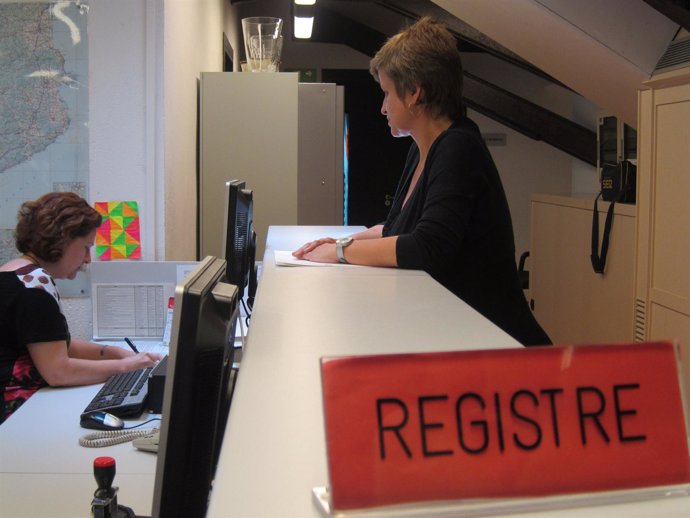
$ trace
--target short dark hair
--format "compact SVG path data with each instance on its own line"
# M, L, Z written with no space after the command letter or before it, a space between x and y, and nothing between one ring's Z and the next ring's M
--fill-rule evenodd
M45 261L56 262L61 258L68 243L78 237L84 237L101 225L102 216L82 198L73 192L50 192L33 201L23 202L18 212L15 234L16 249L21 253L30 253Z
M379 70L383 70L391 78L399 97L414 92L417 86L421 87L422 96L419 102L431 117L447 116L454 120L460 119L463 113L462 95L463 71L461 58L456 39L445 25L435 22L429 17L424 17L413 25L388 39L370 62L370 72L376 81L379 82Z

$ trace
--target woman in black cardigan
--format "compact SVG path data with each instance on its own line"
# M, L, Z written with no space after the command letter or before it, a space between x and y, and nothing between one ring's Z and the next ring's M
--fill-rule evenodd
M413 140L388 218L384 223L344 239L323 238L306 244L293 253L297 258L321 262L344 262L363 265L422 269L447 288L524 345L550 345L549 338L533 317L522 291L515 262L514 240L510 213L498 172L475 123L464 115L462 103L462 65L455 38L445 27L425 17L412 26L388 40L371 61L370 71L385 93L381 113L386 116L394 138L410 136Z

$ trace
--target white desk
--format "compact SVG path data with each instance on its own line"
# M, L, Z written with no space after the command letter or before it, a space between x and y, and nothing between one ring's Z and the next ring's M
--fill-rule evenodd
M271 227L247 344L234 396L208 514L209 518L250 517L316 517L321 516L312 501L312 488L328 484L320 379L319 360L322 356L507 347L520 345L425 274L392 269L343 266L331 267L275 267L273 249L291 250L316 237L349 234L326 228ZM622 505L559 510L529 515L569 517L610 517L689 516L690 497Z
M328 484L321 393L319 361L321 356L520 346L514 340L422 272L349 266L319 267L275 267L272 249L293 249L317 236L336 235L325 229L305 229L286 227L271 227L246 347L235 392L208 516L216 518L261 516L300 517L319 516L311 498L311 488Z
M136 450L131 442L103 448L85 448L78 444L79 437L95 431L80 428L79 415L102 385L55 389L49 388L41 389L0 426L0 518L34 518L42 516L76 518L91 516L90 504L97 486L93 474L93 459L100 456L112 456L117 461L114 485L120 488L117 502L132 508L138 515L150 515L151 511L156 458L154 454ZM141 427L146 429L159 425L155 422ZM140 420L145 421L149 416L145 413ZM127 421L127 427L134 421Z

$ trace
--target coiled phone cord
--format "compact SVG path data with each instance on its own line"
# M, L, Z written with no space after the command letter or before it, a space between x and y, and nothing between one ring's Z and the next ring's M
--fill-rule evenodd
M85 447L94 448L110 446L131 441L137 438L151 435L158 432L158 427L146 430L134 430L130 429L99 431L85 435L79 438L79 445Z

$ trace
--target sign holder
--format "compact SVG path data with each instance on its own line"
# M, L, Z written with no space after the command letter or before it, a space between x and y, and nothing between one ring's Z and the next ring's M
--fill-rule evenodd
M312 488L312 500L324 518L469 517L617 504L690 496L690 462L686 405L678 344L669 341L638 344L615 344L366 356L321 359L329 486Z
M595 493L561 495L548 497L509 499L494 499L458 501L428 502L343 511L331 510L328 488L322 487L313 488L312 494L315 505L324 518L464 518L515 514L582 507L610 505L690 496L690 483L665 487L657 487Z

